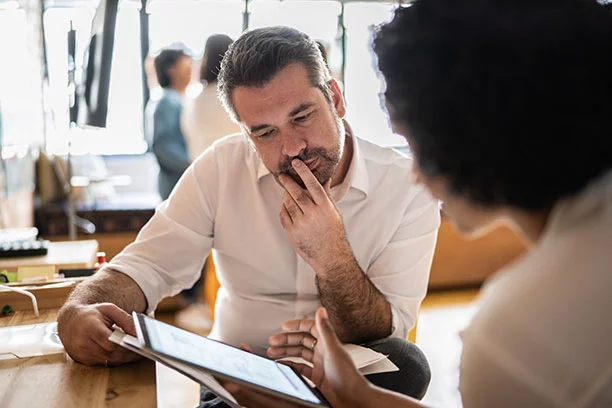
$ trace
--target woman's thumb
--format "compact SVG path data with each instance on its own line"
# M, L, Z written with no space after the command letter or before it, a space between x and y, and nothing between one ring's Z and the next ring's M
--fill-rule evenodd
M329 320L327 312L325 308L322 307L317 310L316 315L316 323L318 334L319 340L323 342L324 346L329 349L331 348L340 347L341 345Z

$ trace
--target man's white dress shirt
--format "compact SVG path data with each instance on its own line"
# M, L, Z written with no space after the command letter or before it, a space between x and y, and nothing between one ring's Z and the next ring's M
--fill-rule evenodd
M541 238L525 257L490 279L482 293L479 311L463 334L463 353L460 372L460 387L464 408L518 407L612 408L612 171L576 196L562 201L555 206Z
M313 269L296 254L278 216L283 190L242 134L226 137L216 142L188 168L167 201L160 204L151 220L141 230L135 242L114 258L108 266L133 278L145 293L150 313L163 297L176 294L195 283L211 248L221 288L217 296L214 325L210 337L234 345L246 342L259 354L265 353L269 336L279 332L282 322L313 315L320 303ZM343 183L331 189L344 221L347 236L359 265L391 304L393 317L393 336L405 338L415 321L420 304L426 292L439 223L438 205L421 186L413 185L412 160L395 151L352 137L354 152L350 167Z

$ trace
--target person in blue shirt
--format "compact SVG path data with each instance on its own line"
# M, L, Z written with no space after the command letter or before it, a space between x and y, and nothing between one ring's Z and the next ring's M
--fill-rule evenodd
M153 138L151 148L156 157L160 167L158 185L159 193L163 201L167 199L184 171L190 163L186 142L180 126L180 122L183 106L183 98L185 91L191 80L192 58L181 49L163 49L155 59L154 63L157 79L164 92L155 107L153 117Z

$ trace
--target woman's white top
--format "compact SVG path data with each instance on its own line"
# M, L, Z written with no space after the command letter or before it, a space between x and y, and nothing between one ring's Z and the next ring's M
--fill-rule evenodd
M542 237L527 255L489 280L479 301L479 311L462 335L464 345L460 371L460 388L464 408L497 407L612 407L612 171L575 196L561 201L555 206Z

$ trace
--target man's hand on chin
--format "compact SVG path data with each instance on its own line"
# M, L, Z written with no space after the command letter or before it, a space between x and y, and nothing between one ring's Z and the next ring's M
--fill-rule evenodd
M283 197L283 201L279 210L279 215L281 223L289 235L291 242L297 253L319 273L333 269L335 265L351 261L353 257L351 248L345 233L342 217L331 195L330 187L331 179L322 186L308 167L300 159L294 159L292 163L293 169L303 181L306 188L304 189L287 174L281 174L278 179L285 190Z

